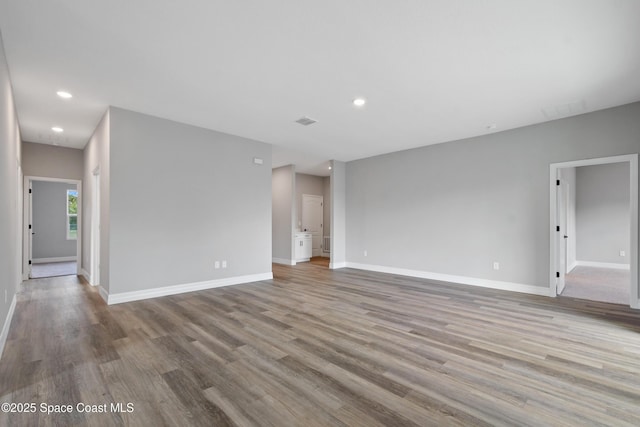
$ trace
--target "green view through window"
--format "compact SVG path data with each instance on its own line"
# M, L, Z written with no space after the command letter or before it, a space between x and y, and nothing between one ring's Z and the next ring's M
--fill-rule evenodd
M77 239L77 218L78 208L77 204L78 200L78 194L77 190L68 189L67 192L67 216L66 229L67 239L70 240Z

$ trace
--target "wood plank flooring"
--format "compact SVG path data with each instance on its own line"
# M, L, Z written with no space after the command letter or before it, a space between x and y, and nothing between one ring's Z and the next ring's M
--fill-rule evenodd
M105 306L95 289L72 277L31 280L22 286L0 369L0 401L37 404L35 414L0 413L0 425L175 426L296 426L593 425L640 426L640 313L623 306L562 298L554 299L346 269L333 271L309 262L292 267L274 265L274 280L110 306ZM48 415L40 411L41 404L74 406L72 412ZM106 413L79 413L76 404L108 405ZM111 403L133 404L133 412L109 411Z

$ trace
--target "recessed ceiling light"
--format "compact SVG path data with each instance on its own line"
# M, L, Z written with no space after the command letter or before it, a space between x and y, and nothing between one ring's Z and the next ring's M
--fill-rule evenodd
M363 98L356 98L353 100L353 104L358 107L361 107L365 105L366 104L366 100Z
M330 170L333 168L330 166L328 166L328 169Z
M51 128L51 130L57 133L60 133L64 131L64 129L60 127L55 126Z
M58 91L57 94L60 97L64 99L67 99L72 98L72 95L69 93L65 91Z

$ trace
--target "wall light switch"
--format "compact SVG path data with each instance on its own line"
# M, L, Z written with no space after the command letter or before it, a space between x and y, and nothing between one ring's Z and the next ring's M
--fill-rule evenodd
M220 263L219 261L215 261L214 267L215 269L219 269L220 267Z
M619 253L619 254L621 257L625 257L626 256L626 252L623 250L622 249Z
M367 250L364 250L364 256L367 257L368 253L367 254Z
M227 268L227 262L228 261L224 260L222 262L222 268L224 268L222 269Z
M495 270L499 270L500 268L499 262L493 262L493 269Z

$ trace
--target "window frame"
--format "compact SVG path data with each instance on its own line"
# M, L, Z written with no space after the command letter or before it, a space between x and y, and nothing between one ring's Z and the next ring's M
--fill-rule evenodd
M77 211L75 214L69 212L70 205L69 202L70 193L73 192L75 193L76 201L76 211L77 209L78 194L78 189L67 189L65 194L66 194L65 206L66 212L66 217L65 215L66 221L65 227L66 233L66 240L77 240L77 235L78 231L77 229L78 219L78 215ZM70 218L76 217L76 224L75 237L70 234L72 232Z

